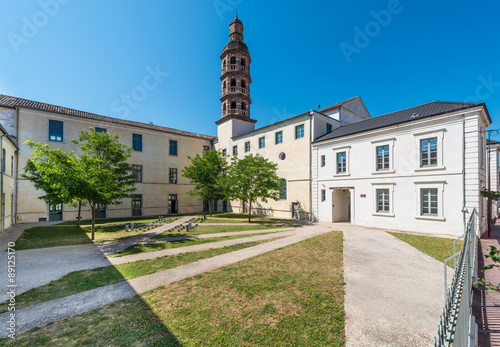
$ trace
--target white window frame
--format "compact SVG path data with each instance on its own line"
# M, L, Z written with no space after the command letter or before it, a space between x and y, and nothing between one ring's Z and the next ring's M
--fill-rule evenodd
M444 208L445 207L444 200L444 192L446 181L425 181L420 182L414 182L415 186L416 207L415 212L415 219L430 220L445 221ZM438 207L438 213L436 216L426 215L421 215L421 189L437 189Z
M333 170L333 176L336 177L346 176L350 176L350 154L351 146L342 146L344 147L333 148L334 161ZM342 173L337 173L337 163L338 157L337 159L337 154L342 152L346 152L346 171Z
M445 129L440 129L414 134L415 148L415 167L414 171L444 170L445 168L443 158L444 149L443 142ZM431 139L435 137L437 138L437 165L433 166L427 166L421 167L421 140Z
M326 191L325 189L321 189L321 193L320 191L321 197L321 202L325 202L326 200Z
M394 190L395 182L382 182L380 183L372 183L373 202L372 206L372 215L375 216L391 217L395 217L394 208ZM377 190L384 189L389 190L389 212L377 212L377 206L378 208L377 199Z
M395 173L394 164L394 146L395 138L386 139L373 141L372 142L372 164L373 162L372 170L372 174L376 175L377 174L382 174ZM389 169L377 170L377 148L382 146L389 146Z

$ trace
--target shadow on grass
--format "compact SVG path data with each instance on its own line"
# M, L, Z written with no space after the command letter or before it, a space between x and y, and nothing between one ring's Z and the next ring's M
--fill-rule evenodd
M124 275L113 266L96 246L87 250L104 259L99 268L84 271L86 264L73 266L68 274L61 271L62 277L38 288L26 291L17 295L19 302L15 312L16 316L15 339L4 337L9 333L6 323L10 317L11 312L6 312L7 302L2 303L0 307L0 322L0 345L11 346L74 345L146 345L183 346L138 294L136 290L126 283ZM37 263L40 269L47 269L57 254L57 249L37 257ZM83 243L92 243L83 229L69 228L68 232ZM95 302L89 304L89 296L82 293L95 289ZM116 291L110 291L106 286L121 283ZM52 300L51 295L59 290L61 298ZM16 252L17 260L23 262L23 252ZM39 321L47 317L53 317L53 322ZM41 304L33 311L35 304ZM119 297L119 302L113 299ZM29 263L34 259L27 259Z

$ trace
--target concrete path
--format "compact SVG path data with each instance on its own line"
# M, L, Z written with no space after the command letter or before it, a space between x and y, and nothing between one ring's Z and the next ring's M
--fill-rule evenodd
M344 274L346 285L345 301L346 321L346 346L350 347L371 346L431 346L437 329L444 302L443 271L443 264L382 230L352 226L347 224L334 224L334 229L344 230Z
M158 238L147 240L146 243L151 242L163 242L167 241L168 242L187 239L195 239L212 238L228 236L249 235L256 234L273 233L283 231L289 231L297 229L295 228L278 228L274 229L263 229L246 231L228 232L223 232L206 234L192 235L194 234L189 235L179 236L173 236L165 238Z
M331 226L317 225L307 229L303 228L296 230L294 235L252 247L202 260L153 274L108 286L97 288L93 290L21 309L16 311L16 333L99 307L116 301L197 275L251 258L310 238L332 230ZM0 315L0 338L7 335L7 323L9 312Z
M106 256L117 252L134 244L143 242L148 238L159 234L193 217L188 216L145 233L122 241L98 244L89 244L24 250L16 251L16 273L17 295L28 290L48 283L74 271L89 269L111 265ZM42 223L27 223L7 229L9 234L1 235L2 246L11 240L15 241L25 229L35 226L47 226L47 221ZM7 280L0 278L0 303L8 300ZM7 276L7 252L1 251L0 276Z

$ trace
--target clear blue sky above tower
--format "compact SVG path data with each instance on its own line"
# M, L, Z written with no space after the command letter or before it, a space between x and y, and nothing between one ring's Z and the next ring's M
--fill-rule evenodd
M371 114L375 116L435 100L485 102L494 122L491 128L500 128L500 39L499 3L495 1L425 1L421 0L336 2L330 1L281 1L239 0L238 15L244 25L244 36L252 57L251 114L260 127L314 108L327 106L357 95L361 97ZM17 2L3 1L0 6L0 93L64 106L114 117L141 121L216 136L215 121L220 118L220 55L228 39L228 24L234 17L236 0L180 1L82 0L42 0ZM125 100L135 90L137 97Z

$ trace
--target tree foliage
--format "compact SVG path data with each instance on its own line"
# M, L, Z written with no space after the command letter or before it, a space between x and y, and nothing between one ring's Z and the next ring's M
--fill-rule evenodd
M251 221L252 204L256 203L259 199L265 202L269 199L278 200L280 195L281 187L282 187L280 178L276 175L277 165L260 156L251 154L241 159L233 158L229 171L228 180L229 194L230 198L240 200L248 203L248 220Z
M133 166L126 161L131 155L132 149L119 141L119 135L112 135L108 133L98 133L91 127L89 130L81 130L77 140L73 139L72 143L77 145L82 154L78 157L74 152L66 153L58 149L52 149L47 144L41 143L26 142L33 150L33 156L27 163L23 177L33 182L34 186L45 193L39 197L51 205L62 204L72 204L76 202L87 201L92 211L92 240L94 240L95 226L95 214L97 205L121 204L123 198L127 198L135 190L134 185Z
M191 161L191 165L184 167L182 172L182 176L188 178L195 187L186 194L199 197L202 200L209 200L209 209L210 217L212 214L212 201L226 200L228 196L227 192L226 173L227 175L228 165L226 160L221 152L214 150L206 151L203 156L196 155L194 158L188 157Z

